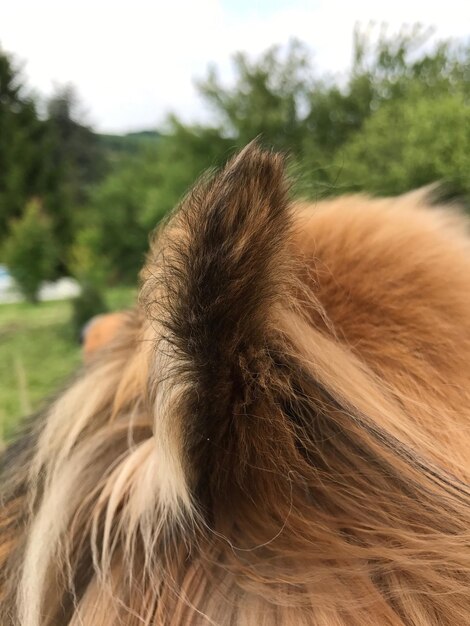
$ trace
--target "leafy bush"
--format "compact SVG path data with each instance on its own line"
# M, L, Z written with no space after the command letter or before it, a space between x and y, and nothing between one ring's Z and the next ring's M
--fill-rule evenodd
M335 158L340 186L347 186L353 189L363 189L379 194L396 194L437 181L443 181L455 193L470 197L470 107L462 95L442 95L436 98L420 97L411 97L385 105L366 121L360 133L355 134Z
M3 258L19 288L27 300L31 302L37 302L39 288L42 282L50 279L54 276L54 272L57 262L57 248L54 241L52 228L49 220L42 210L39 201L31 200L26 207L23 216L10 224L10 233L3 247Z
M58 253L55 274L73 273L83 285L92 284L95 291L110 283L134 283L147 251L148 235L204 170L222 164L234 151L258 136L265 145L288 152L297 194L314 198L353 189L392 195L439 179L449 183L453 191L470 197L469 166L470 145L468 105L470 97L470 44L464 41L430 42L430 32L414 25L392 35L384 27L380 32L355 30L352 68L341 76L318 74L309 48L300 42L271 48L255 59L244 53L235 54L232 80L226 81L223 73L213 68L196 84L201 97L212 113L211 124L187 125L173 115L159 132L143 132L120 137L96 135L84 122L76 94L70 87L60 87L45 106L29 93L12 59L0 50L0 162L5 165L0 171L0 247L6 235L9 222L22 216L28 198L39 198L50 219Z
M110 272L109 261L101 246L101 234L96 226L89 224L77 231L74 242L72 244L67 264L72 274L78 281L81 285L92 284L101 289L105 287Z
M106 273L111 282L123 282L135 285L138 273L143 264L148 247L148 235L165 215L178 203L184 193L204 170L215 165L220 165L228 156L232 142L221 137L216 129L187 127L172 119L168 135L160 137L158 144L152 148L146 148L134 155L123 157L115 168L92 192L88 211L82 212L83 231L93 230L94 236L87 239L93 254L101 263L104 258L107 266Z
M82 285L82 293L72 301L72 325L75 336L79 338L82 330L85 325L90 319L96 315L107 312L108 308L103 297L103 293L99 288L92 284Z

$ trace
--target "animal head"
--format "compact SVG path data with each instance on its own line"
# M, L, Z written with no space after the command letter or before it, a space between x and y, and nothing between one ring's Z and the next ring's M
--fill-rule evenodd
M468 459L466 380L469 376L470 328L463 322L470 305L461 271L470 266L470 254L460 219L428 208L423 194L397 200L344 199L313 207L291 201L282 157L251 144L218 173L203 178L155 234L142 276L138 306L124 317L69 388L33 424L27 440L6 454L4 478L4 511L1 521L2 623L28 626L77 625L288 624L346 625L463 624L470 613L468 586L470 581Z

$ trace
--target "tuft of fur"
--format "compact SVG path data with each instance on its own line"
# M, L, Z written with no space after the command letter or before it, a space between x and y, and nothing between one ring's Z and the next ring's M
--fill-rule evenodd
M243 449L237 444L234 431L236 414L244 415L254 404L261 385L254 380L270 369L272 360L268 350L277 311L287 286L289 257L286 249L292 222L282 156L264 152L250 144L220 174L199 183L186 198L177 212L156 239L145 270L141 300L154 327L158 339L152 402L156 407L156 439L162 445L161 456L170 450L175 462L184 464L184 470L170 464L166 473L172 477L185 476L189 486L175 485L173 492L190 488L199 494L207 488L207 476L212 476L223 491L223 476L212 466L218 455L213 450L233 448L233 458L227 461L227 471L235 471L243 462ZM161 409L161 403L172 405Z
M142 277L140 303L121 320L115 337L88 359L82 372L3 457L0 527L0 622L6 626L180 625L454 626L470 620L470 407L470 247L465 220L454 210L429 206L428 191L385 200L353 195L313 205L289 201L282 157L251 144L217 173L202 179L155 235Z

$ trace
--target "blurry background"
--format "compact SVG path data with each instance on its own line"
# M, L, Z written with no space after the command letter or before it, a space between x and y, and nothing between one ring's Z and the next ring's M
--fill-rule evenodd
M288 152L298 194L314 199L352 191L365 191L375 194L395 194L440 180L446 195L470 201L470 8L467 1L378 3L373 1L231 0L114 1L4 0L0 6L0 441L9 435L19 415L33 411L81 361L77 339L80 327L93 313L130 306L136 294L137 275L147 248L148 234L204 169L221 164L238 148L260 134L265 144Z

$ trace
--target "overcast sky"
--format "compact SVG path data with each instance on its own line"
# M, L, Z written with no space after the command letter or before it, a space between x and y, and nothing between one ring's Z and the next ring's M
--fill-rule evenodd
M318 71L342 72L350 64L352 33L355 23L386 22L393 33L401 24L418 22L435 26L438 37L468 37L470 33L470 4L468 0L274 0L10 0L0 0L0 45L23 63L24 74L30 87L45 95L50 94L55 84L73 83L77 88L91 123L101 131L120 132L154 127L161 124L168 112L175 111L188 121L204 118L205 109L194 88L194 78L204 78L208 63L216 63L228 78L232 52L242 49L255 56L273 44L285 44L293 35L311 46Z

